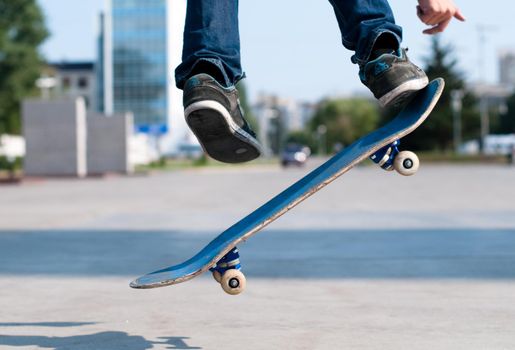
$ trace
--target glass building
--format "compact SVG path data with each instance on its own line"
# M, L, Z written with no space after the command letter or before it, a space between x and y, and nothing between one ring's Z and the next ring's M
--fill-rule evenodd
M162 147L169 148L178 143L187 129L184 122L182 106L182 92L176 88L173 79L173 71L180 61L186 0L106 0L106 13L101 18L98 53L100 64L97 70L101 77L98 90L103 96L102 111L107 114L133 112L136 131L160 136L160 140L165 143Z
M143 131L166 133L168 127L167 114L167 47L166 14L166 0L112 0L112 30L113 96L113 112L132 111L137 128Z
M499 55L500 79L500 83L511 87L515 87L515 50L502 50Z

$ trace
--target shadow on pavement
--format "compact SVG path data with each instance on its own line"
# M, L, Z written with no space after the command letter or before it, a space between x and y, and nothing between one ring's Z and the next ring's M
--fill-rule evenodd
M77 327L98 324L95 322L36 322L32 323L6 322L0 322L0 327L53 327L60 328Z
M248 276L270 278L466 278L491 279L515 279L515 229L414 229L403 230L266 230L239 247L245 271ZM111 231L107 230L75 231L0 231L0 275L113 276L122 276L130 278L170 265L179 263L194 255L219 232L205 233L166 231Z
M93 334L63 337L31 336L21 335L6 335L0 334L0 346L21 347L32 346L36 346L40 348L48 348L56 350L64 350L72 349L76 350L85 349L98 349L111 350L122 349L141 350L154 348L154 345L160 344L167 345L167 349L203 349L200 347L191 347L186 344L187 337L162 337L163 341L152 342L141 336L135 336L122 332L110 331L112 332L102 332Z

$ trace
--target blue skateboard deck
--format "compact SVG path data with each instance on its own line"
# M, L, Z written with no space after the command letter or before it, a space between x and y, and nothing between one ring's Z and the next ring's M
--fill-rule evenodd
M444 79L438 78L429 83L427 87L420 91L399 113L395 118L382 127L362 137L341 151L317 168L219 235L194 256L185 262L156 271L143 276L131 282L130 286L134 288L153 288L176 284L187 281L207 271L218 264L228 253L235 252L234 248L290 210L301 202L327 185L356 165L381 149L415 130L430 114L442 93L444 86Z

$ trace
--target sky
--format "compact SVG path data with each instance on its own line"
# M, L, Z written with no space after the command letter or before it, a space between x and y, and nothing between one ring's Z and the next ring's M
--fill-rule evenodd
M350 62L351 53L341 46L340 34L332 8L327 0L240 0L240 29L242 56L242 64L247 76L246 82L252 100L260 93L269 93L313 102L328 95L345 95L366 92L357 75L358 68ZM464 23L453 21L442 36L443 42L454 45L460 68L469 82L483 80L493 83L498 81L497 55L500 49L515 49L515 37L512 24L515 11L515 2L506 0L490 0L487 4L483 1L454 0L468 20ZM91 60L95 58L95 41L97 34L98 13L102 10L105 0L38 0L45 14L51 35L42 48L43 55L49 60ZM423 66L424 58L429 55L430 37L421 33L425 28L416 15L416 0L390 0L390 4L394 12L397 23L404 28L403 46L409 48L409 56L415 62ZM479 27L487 28L484 40L480 40ZM481 78L480 63L484 62L484 72Z

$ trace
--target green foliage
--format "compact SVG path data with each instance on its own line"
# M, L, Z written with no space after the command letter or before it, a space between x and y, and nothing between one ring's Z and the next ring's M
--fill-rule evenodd
M198 158L193 161L193 165L197 167L200 167L208 165L209 161L205 153L201 153L203 154Z
M477 101L473 95L465 91L465 83L462 72L458 68L458 60L453 56L454 48L450 45L443 45L439 35L432 37L431 46L431 54L426 60L426 64L425 71L430 80L440 77L444 78L445 82L445 89L438 103L430 116L423 126L403 139L403 147L415 150L433 150L446 151L453 148L453 112L451 108L451 92L454 90L461 90L465 92L462 102L463 107L461 116L462 120L462 132L464 140L475 138L479 137L480 121L479 115L477 111ZM382 119L391 119L395 115L395 111L386 111Z
M302 145L307 146L312 150L316 149L316 141L314 137L313 138L313 133L307 130L302 130L298 131L294 131L289 133L286 139L286 144L291 143L301 144Z
M37 50L48 35L41 10L35 0L0 0L0 133L20 133L20 104L22 99L30 95L35 89L35 81L39 76L41 65L41 60Z
M18 157L14 159L8 159L10 158L4 156L0 156L0 170L3 170L13 172L13 171L21 169L23 160L23 158L19 157Z
M316 134L318 129L321 125L325 126L327 130L324 138L325 142L324 148L327 150L332 150L338 145L346 146L362 136L374 130L377 126L379 119L379 112L376 104L370 100L359 98L354 98L350 99L333 99L322 101L319 105L312 120L308 126L312 134ZM317 152L321 151L314 147Z
M506 102L507 106L506 112L499 115L499 120L498 125L496 129L496 133L501 134L510 134L515 133L515 94L511 95Z
M258 123L256 118L252 112L252 110L249 105L248 101L247 90L245 83L241 80L237 85L237 86L241 108L243 109L245 119L249 124L253 130L253 131L257 133L259 132L258 127Z
M285 144L285 140L287 136L286 133L287 133L284 118L283 112L279 109L275 109L276 114L274 118L270 119L269 124L269 128L268 133L266 136L268 139L270 148L273 154L279 154L283 148Z
M465 90L465 82L463 78L463 73L457 68L458 62L454 55L454 48L450 45L442 45L439 35L432 38L432 54L426 61L426 72L430 80L439 77L443 77L446 83L446 87L439 102L421 132L427 129L426 141L428 146L424 148L438 149L444 151L453 147L453 116L451 106L451 92L454 90ZM462 123L463 139L479 138L480 120L477 110L477 100L471 93L465 93L462 102L463 106L462 113Z

